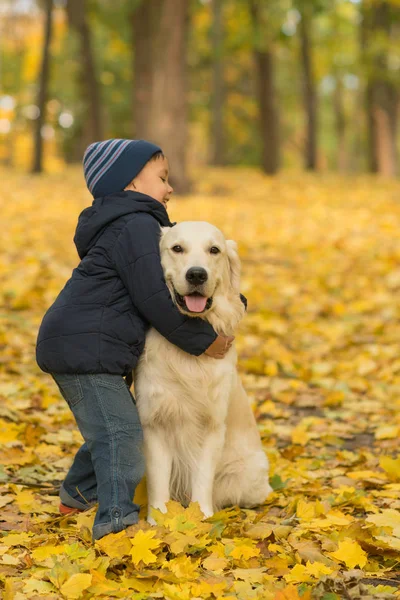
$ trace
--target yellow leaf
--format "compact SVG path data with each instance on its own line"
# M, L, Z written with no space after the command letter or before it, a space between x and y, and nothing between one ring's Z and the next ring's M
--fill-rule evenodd
M249 527L244 533L245 536L253 539L262 540L268 538L272 533L273 529L271 525L266 523L260 523L262 522L256 524Z
M262 583L264 579L265 573L267 569L264 567L259 567L261 568L237 569L232 570L232 574L235 579L239 579L253 583Z
M297 504L296 511L298 518L305 521L309 521L315 517L315 504L306 501L302 499L300 499Z
M378 540L383 543L383 547L387 547L397 551L400 551L400 540L398 537L388 536L380 536L376 535L374 539Z
M5 580L4 591L3 600L14 600L15 596L14 583L11 579L12 578L6 578Z
M122 585L122 587L127 589L134 590L141 593L145 593L149 594L154 591L155 584L152 580L144 579L140 579L137 577L127 577L123 576L121 579L121 583L119 587L120 589Z
M75 573L61 586L60 591L68 600L71 599L71 600L80 598L82 594L86 589L90 587L92 580L92 574Z
M35 511L38 507L38 502L33 492L29 490L24 490L17 493L16 496L16 501L22 513L30 513Z
M31 597L33 596L35 592L40 595L46 596L51 594L51 593L56 591L52 583L45 581L39 580L33 577L32 576L29 580L25 581L25 585L23 589L23 593Z
M169 569L179 579L192 580L198 577L199 573L197 569L200 563L200 559L194 562L192 562L190 558L186 556L181 556L176 558L169 561L164 561L163 566Z
M221 573L228 566L229 562L226 558L217 557L212 555L204 560L202 564L203 568L207 570L212 571L216 573Z
M337 551L330 553L330 557L331 556L340 562L344 562L347 567L351 569L355 568L357 565L362 568L366 565L368 558L366 553L361 547L355 540L345 539L344 541L340 541L338 547Z
M217 581L214 577L214 580L202 581L198 583L193 584L191 589L192 597L199 597L204 598L217 597L215 598L221 597L228 585L228 581Z
M65 553L65 544L56 546L52 545L44 546L39 547L32 551L31 556L34 561L39 563L45 560L50 557L52 557L56 555Z
M96 507L93 507L92 509L82 512L74 516L79 531L82 532L82 530L87 529L92 530L96 512Z
M169 545L171 553L175 554L179 554L183 552L188 545L194 546L199 541L196 537L186 533L182 533L178 531L172 531L163 537L163 541Z
M0 496L0 508L2 508L8 504L9 504L15 501L15 496L10 494L7 494L3 496Z
M191 589L191 583L187 582L182 583L178 585L173 583L173 585L163 582L163 586L162 588L163 594L162 598L166 600L192 600L193 596Z
M379 440L386 439L396 439L399 435L399 426L397 425L384 425L380 427L375 431L375 439Z
M143 477L136 488L133 501L137 504L142 506L143 505L147 504L147 492L146 477Z
M127 536L125 530L124 530L114 534L112 533L96 541L96 546L98 546L105 554L111 558L122 558L122 557L130 554L132 548L132 544L130 540Z
M212 556L216 556L220 558L225 558L225 545L219 541L216 541L215 543L209 546L208 550L212 552Z
M331 525L340 527L349 525L354 519L351 515L346 515L338 510L331 510L326 514L326 519Z
M31 542L32 538L31 534L26 533L22 533L14 534L10 534L1 538L1 544L9 547L20 546L29 546L30 542Z
M212 528L212 524L203 521L204 516L197 502L191 502L187 508L184 507L179 503L175 501L169 501L167 504L167 512L163 513L157 509L152 508L151 513L157 524L166 527L173 532L189 533L192 535L202 535L208 533Z
M400 537L400 513L398 510L390 509L384 509L380 514L370 515L366 518L366 522L371 523L379 527L386 527L392 529L392 534L396 537Z
M350 471L347 473L347 477L357 480L363 480L371 478L384 480L386 479L385 475L377 471L365 470L362 470L358 471Z
M329 407L341 406L343 403L345 399L345 395L343 392L339 391L334 391L327 394L324 401L324 406Z
M162 541L158 539L153 539L156 533L154 530L149 530L145 531L139 530L133 538L130 538L132 546L130 553L132 558L132 562L137 566L141 561L145 564L149 564L157 561L157 556L151 551L158 548L162 543Z
M260 554L260 550L256 546L254 541L250 539L240 538L234 538L233 541L235 545L234 549L232 550L230 554L233 558L240 559L242 558L246 560L252 557L258 556Z
M4 564L5 565L18 565L20 562L20 560L16 557L12 555L6 553L2 555L0 559L0 563Z
M310 582L320 578L325 575L330 575L333 571L330 567L320 562L314 562L312 563L308 561L306 565L296 564L293 568L290 573L283 576L287 582L296 583Z
M5 421L4 419L0 419L0 444L5 444L17 440L18 436L23 429L27 426L24 424L19 425Z
M108 594L109 592L116 591L120 590L121 585L109 579L103 574L96 570L92 570L90 571L92 578L91 584L88 590L88 592L97 596Z
M400 457L394 459L388 456L381 456L379 462L381 467L388 475L390 480L395 481L400 481Z

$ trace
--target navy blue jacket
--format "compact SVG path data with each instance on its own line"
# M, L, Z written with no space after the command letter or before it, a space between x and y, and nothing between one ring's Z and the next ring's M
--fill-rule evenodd
M210 325L201 319L183 316L174 305L164 279L159 250L160 226L172 226L163 205L150 197L137 192L125 191L97 199L81 213L74 239L81 261L74 270L71 277L43 318L37 341L36 356L39 367L45 372L63 374L105 373L127 375L135 365L144 347L146 330L151 324L168 340L190 354L201 355L218 336Z

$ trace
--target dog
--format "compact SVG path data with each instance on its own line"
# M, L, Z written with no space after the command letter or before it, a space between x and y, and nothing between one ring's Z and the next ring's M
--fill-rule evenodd
M148 521L154 525L151 507L165 512L167 500L174 499L187 506L190 501L197 501L206 519L224 507L234 505L250 508L262 504L272 490L269 484L269 464L262 447L259 432L247 397L237 372L237 355L234 343L222 359L215 359L204 354L197 357L184 352L152 328L147 334L145 348L134 374L136 400L144 435L144 446L148 499ZM206 319L218 334L233 335L245 312L239 293L240 279L240 262L235 241L224 239L221 230L206 222L182 222L171 228L162 228L160 243L161 260L166 282L176 306L186 316Z

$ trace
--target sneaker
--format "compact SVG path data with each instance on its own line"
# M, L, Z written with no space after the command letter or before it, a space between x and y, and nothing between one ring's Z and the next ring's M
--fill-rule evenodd
M88 509L81 509L70 507L62 503L60 503L59 506L59 510L60 514L64 515L80 513ZM90 508L89 505L88 508Z
M74 499L65 489L63 484L60 489L60 499L59 512L64 515L80 513L89 509L96 503L95 501L91 502L85 503L79 500Z

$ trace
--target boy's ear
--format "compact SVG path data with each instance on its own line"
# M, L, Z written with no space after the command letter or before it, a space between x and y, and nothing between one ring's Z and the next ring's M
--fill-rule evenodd
M226 240L227 253L229 262L230 272L230 277L231 285L234 291L238 294L240 293L240 279L241 265L239 256L237 250L237 243L233 240Z

